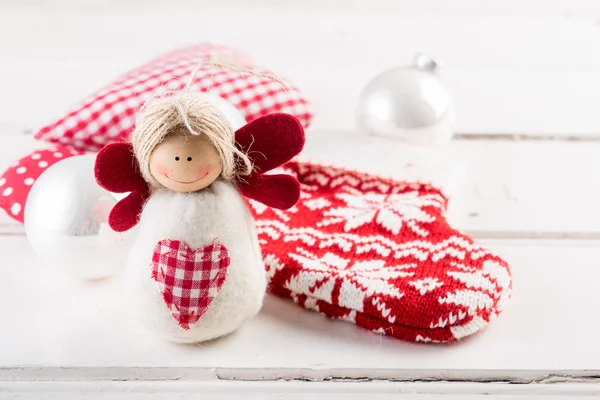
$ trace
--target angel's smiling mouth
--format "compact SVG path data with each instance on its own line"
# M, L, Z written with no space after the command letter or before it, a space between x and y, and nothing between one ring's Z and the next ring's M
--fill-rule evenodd
M195 183L205 178L209 173L209 171L207 171L204 175L197 179L193 181L180 181L169 177L167 173L164 173L164 176L169 179L177 183L186 185Z

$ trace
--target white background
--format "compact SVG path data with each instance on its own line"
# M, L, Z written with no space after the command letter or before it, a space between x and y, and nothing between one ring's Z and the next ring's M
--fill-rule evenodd
M118 75L167 50L206 40L236 46L249 52L257 62L291 78L314 104L316 116L303 157L410 179L404 164L417 160L423 174L447 187L453 197L449 216L454 224L508 259L514 275L514 295L503 315L480 335L453 346L422 346L387 338L301 310L288 301L270 298L261 314L234 336L205 346L183 347L166 344L131 326L116 299L118 284L76 285L41 267L28 245L22 226L0 214L0 271L4 279L0 299L0 399L7 390L34 399L47 392L61 398L98 398L108 392L115 398L135 398L139 393L172 400L203 393L263 399L265 390L275 396L296 393L297 398L311 398L316 392L330 399L359 391L377 399L401 392L419 399L529 396L576 399L600 394L599 298L600 256L600 2L593 0L480 0L180 1L0 1L0 170L40 145L25 134L61 115L69 106ZM459 139L443 149L417 149L354 134L354 108L361 89L374 75L392 66L408 64L415 52L425 52L444 64L440 75L455 99ZM415 379L436 383L408 382Z

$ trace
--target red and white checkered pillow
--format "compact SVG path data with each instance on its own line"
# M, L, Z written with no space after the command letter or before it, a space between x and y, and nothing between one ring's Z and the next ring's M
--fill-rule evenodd
M128 137L134 127L136 113L147 100L166 91L174 91L181 90L189 80L190 73L199 63L209 60L237 66L267 75L276 76L275 72L259 67L250 65L249 58L243 53L229 47L207 43L202 44L170 52L122 76L81 103L55 122L40 129L35 138L68 145L85 150L98 150L105 145ZM287 82L288 89L273 80L223 68L211 66L202 66L196 74L191 89L219 95L238 109L248 122L268 113L283 112L291 114L298 118L305 127L309 125L313 115L308 102L293 85Z

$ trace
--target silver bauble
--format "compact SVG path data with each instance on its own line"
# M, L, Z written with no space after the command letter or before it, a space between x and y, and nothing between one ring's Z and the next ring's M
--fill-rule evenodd
M133 238L134 232L116 233L108 226L107 215L117 201L114 195L98 186L94 177L95 155L82 155L65 159L48 168L37 180L31 190L26 203L24 218L26 234L31 245L42 261L49 267L65 271L70 275L80 279L96 279L111 276L124 267Z
M437 65L431 58L418 54L412 67L399 67L388 70L375 77L366 87L361 94L359 102L357 116L359 129L369 134L384 137L400 139L410 143L424 145L446 143L450 141L453 135L453 125L454 119L452 102L448 92L441 83L435 73Z

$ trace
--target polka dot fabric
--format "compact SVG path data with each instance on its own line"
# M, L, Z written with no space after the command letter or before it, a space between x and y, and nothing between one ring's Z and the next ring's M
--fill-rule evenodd
M58 120L40 129L35 138L55 143L59 143L85 150L97 151L107 144L128 138L134 127L136 113L146 101L164 92L181 90L189 80L190 73L201 62L211 60L268 75L277 76L273 71L251 65L247 56L239 51L225 46L204 43L168 53L126 74L91 96ZM248 122L267 114L277 112L285 112L298 118L304 127L308 127L313 115L308 102L293 85L286 81L288 88L268 78L254 76L246 73L213 66L203 66L197 72L190 90L208 92L221 96L239 110Z
M25 204L32 185L43 172L56 163L63 159L84 153L82 151L61 145L47 149L39 150L27 156L22 158L9 167L0 178L0 208L6 211L7 215L21 223L23 222Z

